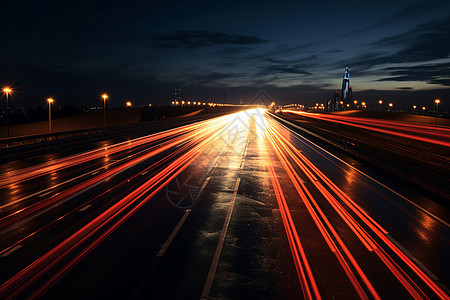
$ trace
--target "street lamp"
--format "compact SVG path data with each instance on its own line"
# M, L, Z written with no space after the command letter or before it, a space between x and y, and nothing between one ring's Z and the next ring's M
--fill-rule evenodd
M393 103L389 103L389 107L392 108L393 107Z
M381 100L378 101L380 108L379 106L380 110L381 112L382 106L383 101Z
M367 103L363 102L361 103L364 110L366 109L366 104Z
M438 105L440 102L440 100L438 99L435 100L436 106L436 117L435 126L437 126L438 111Z
M423 116L425 113L426 107L424 106L422 108L423 112Z
M413 105L413 114L415 114L415 111L417 106L415 105Z
M12 93L12 89L8 86L5 86L2 91L6 96L7 115L7 136L9 139L10 135L10 131L9 112L8 95Z
M132 107L132 103L129 101L127 101L126 104L127 107Z
M104 104L104 109L103 124L104 128L106 125L106 100L108 99L108 95L105 93L104 92L101 96L103 100Z
M354 101L355 107L355 111L357 108L357 100Z
M54 99L52 98L48 98L47 100L49 107L49 133L51 133L52 129L51 113L51 105L54 101Z

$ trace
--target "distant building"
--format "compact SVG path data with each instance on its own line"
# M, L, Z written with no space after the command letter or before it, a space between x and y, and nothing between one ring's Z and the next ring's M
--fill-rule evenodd
M352 101L352 93L350 85L350 81L349 68L347 67L346 66L343 78L341 94L341 101L343 101L344 108L347 108Z
M335 92L334 95L333 99L328 101L327 110L330 111L338 111L339 109L339 92Z
M181 89L175 89L174 96L174 100L176 105L181 105Z

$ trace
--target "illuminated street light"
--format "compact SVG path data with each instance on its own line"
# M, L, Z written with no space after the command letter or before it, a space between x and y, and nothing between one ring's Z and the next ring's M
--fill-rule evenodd
M9 110L8 97L13 91L9 86L5 86L2 90L3 92L6 96L7 115L7 136L9 139L10 135L10 127L9 114Z
M416 108L418 106L414 105L413 106L413 114L415 114Z
M424 106L422 108L423 112L423 116L425 113L426 107Z
M105 93L104 92L101 96L103 100L104 104L104 109L103 124L104 128L106 125L106 100L108 99L108 95Z
M354 101L355 107L356 110L357 108L357 100Z
M381 100L378 101L379 105L380 111L382 110L382 105L383 101Z
M127 107L132 107L132 103L129 101L127 101L126 104Z
M361 103L364 109L366 109L366 104L367 103L363 102Z
M440 100L438 99L435 100L436 106L436 117L435 126L437 126L438 111L438 105L440 102Z
M52 131L52 127L51 114L51 106L54 101L54 99L52 98L48 98L47 100L49 107L49 133L53 132Z

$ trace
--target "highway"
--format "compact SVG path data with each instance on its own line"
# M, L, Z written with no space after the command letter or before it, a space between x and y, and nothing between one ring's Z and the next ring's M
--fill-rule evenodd
M411 188L393 175L332 148L321 145L273 114L259 108L226 115L120 141L86 144L80 152L50 153L2 164L0 170L0 298L86 299L103 298L159 299L239 299L243 298L298 299L449 299L450 275L450 214L448 206ZM383 130L399 130L404 138L448 148L448 131L388 124L368 124L349 119L337 121L376 127L380 135Z

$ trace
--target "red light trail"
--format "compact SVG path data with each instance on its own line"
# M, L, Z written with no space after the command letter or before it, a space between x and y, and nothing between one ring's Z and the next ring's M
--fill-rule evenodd
M434 144L446 147L450 147L450 128L428 126L424 125L409 124L401 122L362 118L358 118L335 115L310 113L293 110L282 110L285 112L299 115L311 118L328 121L369 130L382 133L396 136L404 138L411 139Z
M310 242L303 238L299 220L292 211L292 202L287 201L291 197L306 208L305 214L317 229L317 238L323 240L323 251L327 251L349 283L348 287L361 299L382 299L379 283L369 266L375 266L380 274L391 273L398 283L414 299L425 299L436 297L440 299L450 299L438 284L390 238L389 232L385 229L325 174L299 149L292 142L292 132L259 109L225 116L180 127L129 141L51 161L5 174L0 177L0 187L7 188L11 185L18 185L58 171L75 168L89 169L88 176L81 175L79 181L62 183L63 190L43 198L24 197L1 205L0 232L5 234L58 207L58 214L46 217L45 221L36 221L34 228L17 233L0 252L1 256L19 246L29 239L46 230L105 197L109 200L95 213L75 225L74 229L54 243L47 251L29 261L26 266L12 274L0 287L0 297L14 298L27 294L32 298L42 296L60 279L153 198L165 187L203 154L219 143L221 147L227 144L223 142L239 132L241 136L247 136L238 155L241 160L238 169L242 169L244 157L250 142L250 131L256 131L253 141L263 147L265 167L272 186L298 279L305 299L322 299L320 275L311 254ZM418 130L424 135L427 129L408 125L405 130L392 123L375 121L371 124L347 118L336 121L367 129L370 125L377 130L387 131L396 130L401 131ZM71 206L66 205L81 194L121 174L122 178L98 194L83 198ZM134 148L140 150L120 160L111 163L92 174L88 166L94 162L104 164L101 159L127 152ZM445 130L430 132L430 139L435 141ZM137 172L127 175L126 170L143 165ZM116 197L109 197L120 188L127 190ZM282 183L289 181L294 188L289 191ZM126 189L130 182L139 182L131 189ZM248 133L238 131L245 127ZM217 152L223 153L224 149L220 147Z

